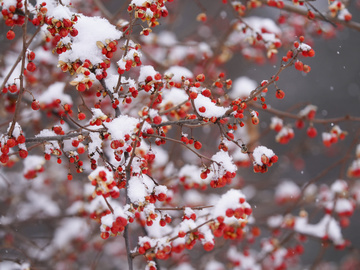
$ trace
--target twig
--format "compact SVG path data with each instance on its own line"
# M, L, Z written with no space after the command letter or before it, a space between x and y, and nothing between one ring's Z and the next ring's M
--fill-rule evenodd
M110 12L108 10L103 4L102 1L97 0L93 0L93 1L102 13L103 13L104 17L106 17L109 21L112 17L112 16Z
M325 254L327 246L328 245L323 245L319 252L318 251L318 256L317 254L316 258L311 266L311 268L309 269L313 270L317 269L318 264L322 261L321 260Z
M26 138L26 143L42 143L50 141L60 141L77 137L80 135L87 136L90 134L87 132L78 132L74 133L70 133L65 135L51 136L44 136L38 137ZM93 132L97 132L95 129Z
M133 258L131 252L130 241L129 222L125 227L124 234L126 249L127 256L128 262L129 270L133 270ZM125 192L126 200L126 204L130 205L131 201L128 195L129 184L130 180L131 174L130 175L131 170L130 166L127 166L125 170L126 172L126 187ZM128 152L125 152L124 154L126 162L129 158L129 156Z
M178 143L179 144L185 147L189 150L191 151L200 158L202 158L215 163L219 165L219 166L222 165L212 159L205 156L192 149L192 148L185 144L181 141L171 138L161 136L153 134L146 134L146 136L151 137L159 138L162 139L167 140Z
M24 76L25 64L27 45L26 39L27 37L27 25L28 19L27 0L25 0L24 4L25 10L25 21L23 25L22 24L23 34L23 47L21 55L22 60L21 65L20 78L19 76L20 84L20 88L18 96L16 103L16 106L13 118L11 125L9 129L8 136L11 137L14 130L17 119L19 113L21 108L20 103L21 105L21 100L23 96L25 90L24 89Z
M323 20L329 23L336 28L338 26L333 22L331 21L327 18L314 6L307 0L305 0L305 4L310 6L321 18Z
M130 13L130 21L128 29L124 32L127 33L127 37L126 44L124 50L123 58L126 57L127 54L131 36L133 26L136 20L136 18L132 18L134 14L134 11ZM115 94L116 93L119 91L121 84L121 78L122 78L121 74L119 74L119 78L116 86L114 90Z
M106 203L106 204L111 212L113 214L114 214L114 210L110 204L109 203L106 197L104 196L102 196L104 199Z
M104 79L100 79L102 80L99 80L100 84L102 85L107 94L110 98L113 103L115 99L113 94L108 88L106 84ZM116 106L115 111L115 117L117 117L121 115L121 112L119 106Z
M287 118L299 120L304 120L303 116L298 115L283 111L282 111L272 108L263 109L262 106L256 103L251 103L251 106L258 108L256 109L261 109L265 111L275 115L283 118ZM345 116L333 118L325 119L316 118L312 119L311 120L312 123L326 124L333 123L337 123L341 122L348 121L360 122L360 117L351 116L349 115L345 115Z
M329 22L337 23L343 25L347 27L355 30L360 31L360 24L359 22L349 21L349 22L341 20L327 16L326 15L324 19L320 14L316 13L317 14L314 14L317 19ZM282 9L283 10L290 12L296 13L305 16L307 16L307 10L295 6L291 4L284 3L284 5ZM262 4L267 5L267 0L259 0Z
M182 211L186 209L184 208L190 208L194 210L202 210L206 208L211 208L215 206L213 205L207 205L209 206L204 206L188 207L185 206L181 207L159 207L155 208L155 210L162 211Z
M1 90L5 87L5 85L15 69L18 64L21 60L23 56L23 53L20 53L18 57L14 63L12 67L8 73L5 77L0 87L0 91ZM25 52L33 40L40 31L41 28L39 26L33 35L26 44ZM24 48L23 49L24 51Z

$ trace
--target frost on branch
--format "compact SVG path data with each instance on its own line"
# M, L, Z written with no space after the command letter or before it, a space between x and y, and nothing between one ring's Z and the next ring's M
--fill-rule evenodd
M78 30L78 35L72 39L71 44L71 50L63 53L59 56L59 60L67 63L71 63L75 62L79 60L83 62L87 59L95 66L103 62L107 58L98 47L97 42L100 41L105 46L107 40L117 40L121 38L122 34L120 31L116 30L115 26L111 25L106 19L98 17L88 17L84 15L79 15L76 23L76 27Z
M294 230L300 233L313 236L318 238L322 238L329 239L334 242L335 246L345 246L345 241L342 235L340 226L338 222L334 218L329 215L325 215L317 224L309 224L307 216L301 217L297 217L295 221Z
M208 118L214 117L218 118L223 116L229 108L217 106L211 99L202 95L196 95L198 96L194 99L194 103L198 114L203 117Z
M167 188L164 186L156 186L153 180L144 174L143 176L135 177L130 178L129 182L129 186L128 195L131 202L137 205L144 205L149 202L154 203L156 199L162 201L166 198Z

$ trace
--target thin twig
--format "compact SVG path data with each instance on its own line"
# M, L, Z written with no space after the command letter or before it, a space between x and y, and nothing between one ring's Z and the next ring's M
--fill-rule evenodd
M21 60L23 56L23 53L20 53L18 57L14 63L12 67L8 73L5 77L0 87L0 91L1 90L5 87L5 85L10 77L17 66L18 64ZM40 31L41 28L39 26L33 35L26 44L26 46L25 52L33 40ZM24 51L24 48L23 49Z
M175 142L185 147L189 150L191 151L200 158L202 158L217 164L220 166L221 166L221 164L213 160L212 159L205 156L192 149L192 148L185 144L181 141L171 138L161 136L153 134L146 134L146 136L151 137L158 138Z
M256 103L251 103L251 106L258 108L256 109L261 109L265 111L275 115L282 118L287 118L299 120L304 120L303 116L283 111L268 107L267 109L263 109L262 106ZM348 121L360 122L360 117L351 116L349 115L345 115L345 116L333 118L325 119L316 118L312 119L311 120L312 123L326 124L333 123L337 123L341 122Z
M325 20L321 15L317 13L315 14L314 14L316 19L317 19L329 22L337 23L343 25L347 27L355 30L360 31L360 24L359 22L349 21L349 22L328 16L325 16ZM297 7L292 4L283 3L285 4L281 10L284 10L290 12L299 14L305 16L307 16L307 10L303 9L304 8ZM259 0L262 4L267 5L267 0ZM268 6L271 7L273 6Z
M20 84L20 88L18 96L16 103L16 106L12 122L8 132L8 136L11 137L14 130L17 119L18 116L21 108L21 100L23 96L25 90L24 87L24 76L25 64L27 45L27 40L26 42L27 36L27 25L28 19L27 0L25 0L24 4L25 10L25 21L23 25L22 24L23 34L23 47L21 55L22 60L21 65L20 78L19 76Z
M115 99L113 94L108 88L104 79L103 79L99 80L99 81L103 87L107 94L110 98L112 102L113 103ZM121 112L119 106L116 106L115 111L115 117L117 117L121 115Z

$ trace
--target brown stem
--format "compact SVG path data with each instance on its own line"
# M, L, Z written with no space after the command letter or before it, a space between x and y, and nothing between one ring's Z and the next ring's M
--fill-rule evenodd
M109 90L106 84L104 79L103 79L99 80L99 81L103 87L107 94L110 98L113 103L115 101L113 93ZM120 107L116 106L115 111L115 117L117 117L121 115Z
M123 56L124 57L126 57L127 54L131 36L133 26L136 20L136 18L133 19L134 12L133 10L130 14L130 23L128 28L126 32L124 33L128 33L127 36L126 44L124 50L125 50ZM119 74L119 78L116 86L114 90L115 94L116 93L119 91L121 84L121 78L122 78L121 74Z
M24 4L25 10L25 21L23 25L22 24L23 34L23 48L21 54L21 59L22 57L20 76L19 78L20 82L20 88L18 96L16 103L16 106L13 118L8 134L9 137L11 137L14 130L17 119L18 116L21 108L20 103L21 105L21 100L23 96L25 90L24 89L24 76L25 64L26 54L27 44L26 40L27 36L27 29L28 15L27 4L27 0L25 0Z
M315 18L321 20L325 21L329 21L333 23L337 23L346 26L346 27L360 31L360 23L358 22L350 21L348 22L327 16L324 16L324 19L319 13L315 13ZM299 14L305 16L307 16L307 10L304 9L293 5L294 4L290 4L284 3L284 6L281 10L289 11L290 12ZM267 5L267 0L259 0L262 4Z
M105 199L106 204L108 207L112 214L114 214L114 210L110 204L109 203L106 197L104 196L103 195L104 201Z
M299 120L303 119L303 116L298 115L283 111L278 110L273 108L262 109L262 106L256 103L252 103L251 106L255 107L255 108L264 110L265 111L275 115L279 117ZM360 117L351 116L349 115L344 115L346 116L331 118L327 119L323 119L315 118L310 121L313 123L326 124L333 123L337 123L345 121L351 121L358 122L360 121Z
M202 158L208 160L217 164L220 166L221 164L201 154L194 150L190 147L185 144L181 141L171 138L161 136L153 134L146 134L146 136L151 137L163 139L178 143L179 144L185 147L189 150L191 151L200 158Z
M311 266L311 268L309 269L313 270L317 269L318 264L320 263L322 259L325 254L327 247L327 245L322 245L322 247L318 253L318 256L317 254L316 258Z
M185 120L171 121L163 122L157 125L153 124L151 125L155 127L169 126L174 125L185 126L192 127L200 125L198 124L204 125L208 125L212 123L213 122L204 122L198 119L183 119Z
M22 52L18 57L14 63L8 74L5 77L0 87L0 91L1 90L5 87L5 85L15 69L18 64L21 60L23 56L23 50ZM25 52L33 40L40 31L41 28L39 26L33 35L26 44Z
M323 14L314 6L307 0L305 0L305 4L311 7L321 18L323 20L329 23L336 28L337 26L337 25L326 18L324 14Z
M159 110L159 115L163 115L168 113L179 108L188 102L188 100L186 100L182 102L181 103L166 110L160 111Z
M155 208L155 210L162 211L181 211L185 210L186 206L182 206L184 207L159 207ZM192 209L195 210L202 210L206 208L211 208L215 206L213 205L209 205L207 206L203 206L191 207L187 207Z
M74 133L70 133L65 135L51 136L45 136L28 138L26 139L26 143L42 143L50 141L60 141L77 137L80 135L86 136L90 133L86 132L78 132Z
M129 270L133 270L133 257L131 252L130 239L130 233L129 231L130 225L129 223L125 226L124 235L125 243L128 262ZM127 166L126 169L126 187L125 192L126 200L126 204L130 205L131 202L129 197L128 194L129 183L131 175L130 173L131 167L132 166ZM128 152L125 152L125 159L126 161L129 159L129 155ZM131 164L130 161L129 164Z

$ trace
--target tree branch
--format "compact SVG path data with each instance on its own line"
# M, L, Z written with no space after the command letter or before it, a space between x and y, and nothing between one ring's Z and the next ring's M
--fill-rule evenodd
M315 13L315 18L319 20L335 23L343 25L347 27L355 30L360 31L360 24L359 22L349 21L349 22L330 17L331 16L325 16L321 14L317 13ZM307 16L307 10L293 5L294 4L290 4L284 3L284 7L280 10L284 10L290 12L299 14L305 16ZM261 3L267 6L267 0L259 0ZM276 8L278 7L274 7L272 8Z

